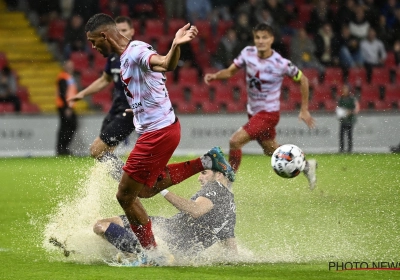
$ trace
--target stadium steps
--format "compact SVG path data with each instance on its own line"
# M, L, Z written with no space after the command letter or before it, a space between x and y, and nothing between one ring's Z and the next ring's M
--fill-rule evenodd
M62 69L60 65L53 57L48 49L46 44L41 41L35 29L31 27L23 12L8 12L2 0L0 0L0 38L3 38L0 42L0 51L5 53L12 69L16 71L19 79L19 83L27 88L29 92L29 97L31 102L38 105L41 111L45 113L52 113L56 112L55 102L56 84L56 78L58 74ZM76 109L78 113L83 113L88 111L88 103L85 101L76 102Z

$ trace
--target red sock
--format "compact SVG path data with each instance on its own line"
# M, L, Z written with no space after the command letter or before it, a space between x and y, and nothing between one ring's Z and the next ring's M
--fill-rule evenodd
M231 149L229 151L229 162L235 173L236 173L239 168L241 162L242 154L242 150L240 149L235 150Z
M192 176L204 170L204 168L200 159L201 158L197 158L197 159L179 163L173 164L168 164L167 167L168 168L171 180L174 185L179 183Z
M152 224L150 219L147 224L143 225L133 225L131 224L130 226L132 230L135 234L143 248L148 249L154 248L157 247L154 236L152 230Z

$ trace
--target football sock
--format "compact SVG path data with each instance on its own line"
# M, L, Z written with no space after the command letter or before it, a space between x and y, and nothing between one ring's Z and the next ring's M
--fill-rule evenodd
M132 232L131 232L127 230L123 227L114 223L110 223L109 227L107 229L104 234L105 239L118 249L125 252L134 253L136 252L137 239Z
M237 150L230 149L229 152L229 162L235 173L236 173L239 168L241 162L242 154L242 150L240 149L235 149Z
M149 222L144 225L133 225L131 224L130 226L132 230L135 234L143 248L148 249L154 248L158 246L157 245L152 230L152 224L150 219Z
M124 162L118 157L114 154L109 152L105 152L98 160L101 162L109 162L111 165L111 170L109 170L109 172L113 179L117 180L115 181L120 181L120 180L122 176L122 171L123 173L122 167L124 166Z
M306 161L304 169L302 170L306 175L307 171L308 173L309 167L308 161Z
M167 167L168 168L170 177L173 184L173 185L177 184L194 175L204 170L205 170L205 168L200 158L197 158L197 159L179 163L173 164L168 164Z

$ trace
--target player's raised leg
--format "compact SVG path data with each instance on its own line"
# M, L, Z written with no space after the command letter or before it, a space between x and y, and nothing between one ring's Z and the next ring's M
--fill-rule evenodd
M241 163L242 155L242 149L246 144L252 140L250 135L241 127L232 135L229 141L229 162L235 173L239 168Z

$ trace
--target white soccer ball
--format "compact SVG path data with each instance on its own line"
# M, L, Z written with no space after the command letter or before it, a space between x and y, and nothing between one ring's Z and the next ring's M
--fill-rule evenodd
M271 163L272 167L276 173L280 176L284 178L293 178L299 175L301 171L303 171L306 162L304 153L298 146L291 144L285 144L276 149L273 154L271 158Z

